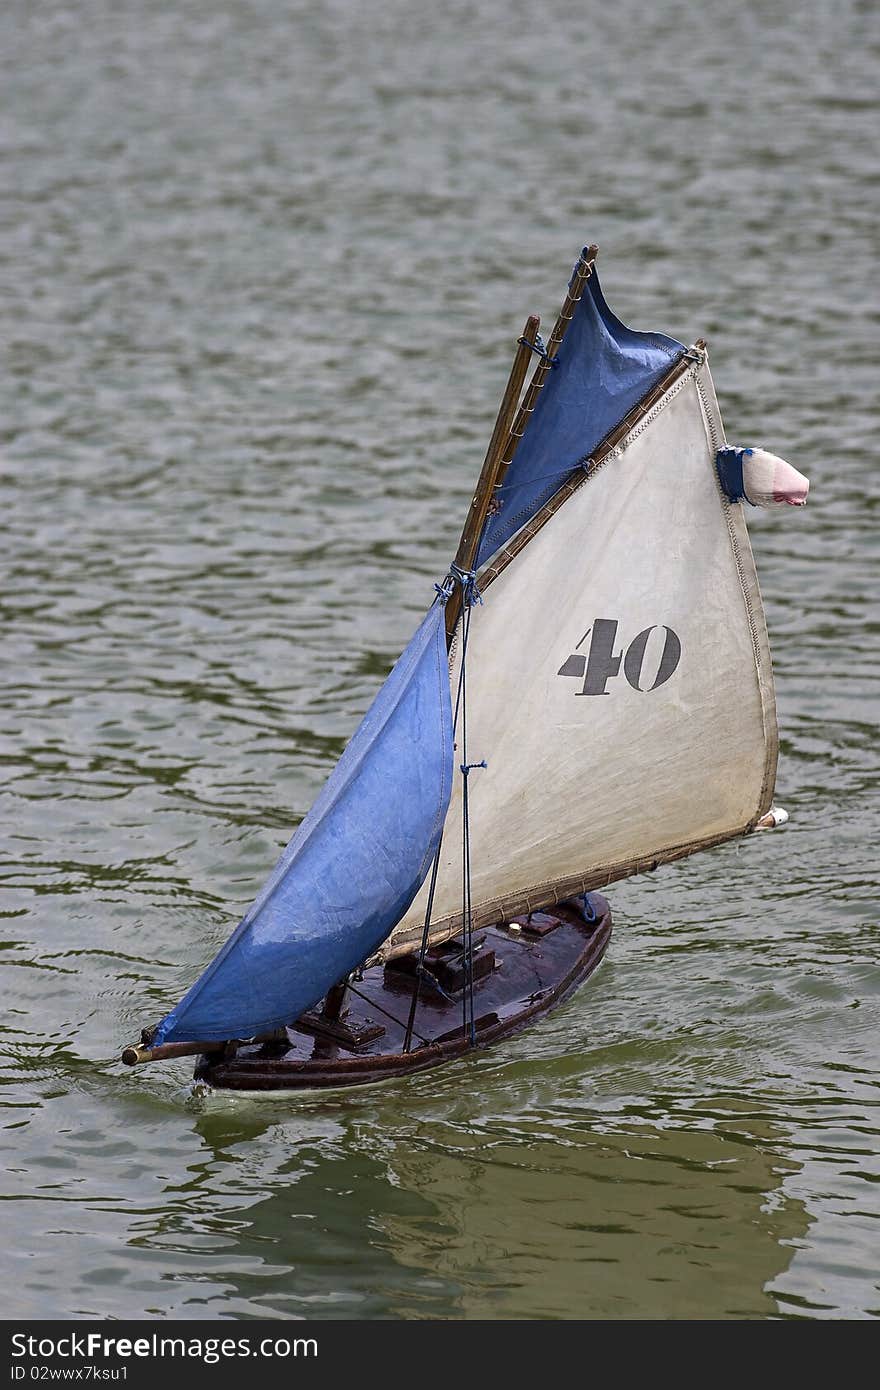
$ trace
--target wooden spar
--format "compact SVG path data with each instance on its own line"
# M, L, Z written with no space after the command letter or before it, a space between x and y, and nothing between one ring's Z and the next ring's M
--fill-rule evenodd
M598 249L597 245L591 245L583 250L572 275L566 297L546 347L547 357L539 360L505 444L496 484L497 488L502 486L506 474L535 406L538 395L551 368L552 362L563 340L577 304L580 300L585 285L592 272Z
M206 1054L222 1054L235 1045L234 1041L195 1041L161 1044L155 1047L138 1044L126 1047L121 1054L121 1061L128 1066L133 1066L152 1061L163 1060ZM271 1032L252 1039L252 1043L261 1043L286 1040L287 1035L285 1029L277 1029Z
M189 1041L163 1044L153 1047L144 1043L131 1045L122 1050L121 1059L126 1066L134 1066L154 1061L169 1060L188 1056L221 1055L228 1056L236 1050L241 1040L231 1039L224 1041ZM320 1017L331 1023L340 1018L347 987L347 979L332 987L326 998L325 1008ZM287 1042L288 1036L285 1028L278 1028L248 1040L251 1045L273 1042Z
M183 1042L179 1043L163 1044L153 1048L138 1044L129 1046L123 1049L121 1059L126 1066L133 1066L152 1061L170 1059L201 1054L205 1052L222 1052L226 1048L226 1043L208 1042Z
M565 299L546 347L546 356L540 358L519 408L514 415L528 363L530 349L524 346L523 339L532 345L536 342L540 320L534 315L528 319L503 399L473 500L463 530L454 564L465 571L473 568L479 542L494 492L500 487L522 437L540 391L552 366L552 361L561 345L586 283L592 273L599 247L593 244L583 249L571 277ZM458 588L447 603L447 634L450 641L461 609L461 596ZM503 441L500 454L496 454L500 435Z
M474 495L464 525L454 563L461 570L467 572L473 568L480 539L498 479L498 473L509 437L533 346L536 341L540 324L539 318L533 315L528 318L514 360ZM445 614L447 645L451 643L462 606L462 592L459 584L447 601Z

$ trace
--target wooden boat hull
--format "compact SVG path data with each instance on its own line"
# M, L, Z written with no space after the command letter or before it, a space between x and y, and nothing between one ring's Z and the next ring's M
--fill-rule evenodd
M256 1091L341 1087L371 1083L416 1072L462 1056L474 1047L486 1048L524 1029L568 998L598 966L607 948L612 928L609 904L600 894L592 893L589 898L597 920L588 923L575 905L563 903L546 913L536 913L477 933L480 944L475 960L473 1041L463 1022L463 989L456 990L454 948L437 948L429 961L430 974L423 976L410 1051L403 1049L415 978L406 965L371 966L349 992L336 1032L349 1035L347 1040L322 1029L320 1014L306 1014L286 1031L287 1041L240 1045L229 1055L202 1055L196 1067L195 1078L217 1088Z

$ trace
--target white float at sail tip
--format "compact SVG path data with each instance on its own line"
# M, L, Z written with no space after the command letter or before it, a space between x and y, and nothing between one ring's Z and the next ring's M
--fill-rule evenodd
M746 497L755 505L764 507L781 506L806 506L810 483L807 478L783 459L763 449L754 448L745 451L743 466L743 478Z
M769 508L781 506L806 506L810 486L809 480L785 460L761 448L737 448L725 447L718 452L716 463L722 487L729 500L735 502L743 500L756 507Z

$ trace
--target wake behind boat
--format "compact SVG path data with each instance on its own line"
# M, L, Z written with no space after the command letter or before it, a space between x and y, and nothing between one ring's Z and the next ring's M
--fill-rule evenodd
M582 252L546 346L534 315L527 320L454 561L423 620L251 908L183 1000L122 1055L127 1064L201 1053L196 1074L216 1087L282 1089L372 1081L441 1063L516 1032L567 998L600 962L611 934L610 909L597 888L781 821L772 805L777 755L775 698L765 620L742 505L803 505L808 481L775 454L727 445L702 340L689 347L663 335L626 329L603 300L592 246Z

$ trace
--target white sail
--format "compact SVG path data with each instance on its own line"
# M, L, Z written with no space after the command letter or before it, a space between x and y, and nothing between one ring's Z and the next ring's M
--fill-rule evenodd
M749 831L771 805L777 754L775 707L767 632L742 506L729 504L719 485L714 456L725 441L708 367L703 360L686 371L612 453L529 539L498 572L498 558L488 567L482 605L472 608L467 663L467 753L469 762L488 764L470 774L471 887L475 926L513 916ZM458 776L446 822L432 916L432 942L452 934L462 926L462 779ZM381 960L406 950L421 938L426 898L426 886L378 954ZM453 693L458 685L461 642L456 640L450 672Z

